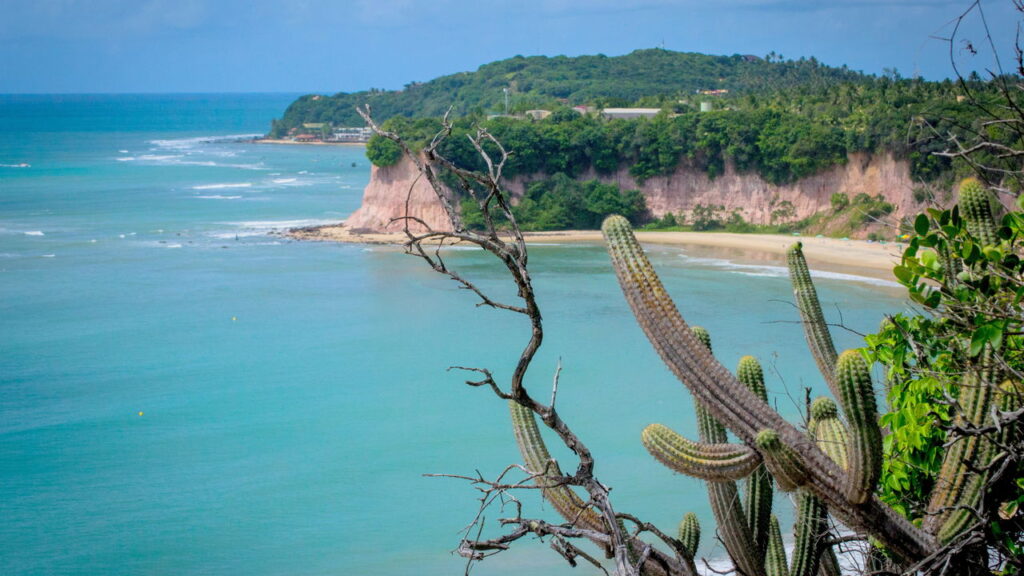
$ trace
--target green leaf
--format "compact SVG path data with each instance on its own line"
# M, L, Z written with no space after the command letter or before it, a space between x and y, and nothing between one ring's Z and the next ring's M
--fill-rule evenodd
M938 266L937 255L932 251L925 251L920 254L920 261L922 265L927 268L934 269Z
M903 266L896 266L893 270L894 275L902 284L906 285L913 284L914 278L914 274L907 267Z
M971 341L969 349L969 355L973 357L977 356L982 350L985 344L990 344L994 347L998 347L1002 340L1003 335L1001 328L997 325L992 323L988 323L977 327L971 337Z
M917 235L922 236L926 235L929 229L930 223L928 216L924 214L919 214L916 218L914 224L914 229Z

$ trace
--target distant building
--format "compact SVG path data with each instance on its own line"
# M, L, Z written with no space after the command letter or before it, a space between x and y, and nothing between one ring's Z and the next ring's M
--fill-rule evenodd
M294 141L299 142L315 142L320 140L320 137L312 134L305 133L303 134L299 134L294 137Z
M330 141L339 142L343 142L364 143L368 141L373 134L372 129L365 127L340 127L334 129L329 139Z
M660 108L604 108L601 113L605 118L612 119L631 119L645 117L654 117L662 111Z
M703 112L708 112L712 111L713 107L711 102L709 101L702 101L700 104L700 111Z
M308 130L314 130L318 131L323 129L326 125L326 123L303 123L303 127Z
M596 112L596 108L589 106L585 106L581 105L572 107L572 109L582 115L587 115Z
M533 110L528 110L524 112L525 116L532 118L536 120L541 120L551 115L552 113L551 111L540 109L535 109Z

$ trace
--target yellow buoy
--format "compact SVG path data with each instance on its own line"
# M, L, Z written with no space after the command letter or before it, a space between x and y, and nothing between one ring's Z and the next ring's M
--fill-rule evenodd
M144 412L140 411L138 413L139 416L143 416Z

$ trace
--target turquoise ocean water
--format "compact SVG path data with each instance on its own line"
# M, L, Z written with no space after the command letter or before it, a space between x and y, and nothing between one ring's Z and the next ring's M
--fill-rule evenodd
M268 233L294 226L342 219L357 207L370 170L361 148L260 145L234 142L240 135L263 133L293 98L289 95L0 96L0 562L4 575L241 575L462 574L464 561L450 552L476 511L476 492L463 481L423 477L426 472L494 476L519 459L502 403L485 390L467 388L449 365L485 366L506 377L528 335L526 324L507 313L474 308L471 296L393 248L294 242ZM662 469L639 445L640 429L655 421L695 434L690 398L661 364L630 316L603 251L599 246L536 246L531 261L548 334L530 381L544 398L559 358L562 362L559 408L599 459L598 475L612 487L616 507L650 519L669 532L686 510L697 512L706 528L704 555L718 557L703 486ZM772 399L786 415L797 416L805 385L821 389L792 309L784 270L774 262L737 261L727 254L652 247L651 256L686 315L712 332L719 355L731 366L744 354L757 354L767 366ZM819 286L832 318L862 332L875 328L882 314L901 308L898 290L828 274ZM541 544L529 543L476 567L474 574L575 574ZM449 260L497 294L509 292L498 267L476 251L454 251ZM551 518L551 511L524 493L528 513ZM512 509L487 511L488 528ZM565 468L574 466L568 453L555 450ZM857 345L856 335L842 334L843 345Z

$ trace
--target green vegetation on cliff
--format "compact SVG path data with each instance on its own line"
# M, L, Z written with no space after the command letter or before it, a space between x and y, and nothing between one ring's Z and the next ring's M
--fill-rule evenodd
M464 136L483 125L512 153L503 175L542 179L563 175L573 179L589 179L626 169L637 183L671 174L682 165L716 178L730 166L741 172L756 173L772 184L787 184L844 163L854 153L889 154L909 161L913 178L945 190L968 169L934 153L949 148L951 136L968 143L979 133L981 112L1000 98L994 84L974 78L961 83L902 79L896 74L878 77L822 65L815 60L785 61L744 56L712 56L656 50L639 50L623 57L517 57L485 65L477 71L446 76L401 90L303 97L292 104L271 130L279 136L301 128L303 123L330 123L337 126L362 124L354 108L369 104L375 118L415 147L426 143L440 130L440 117L450 106L453 110L453 136L445 141L440 152L457 164L481 170L479 156ZM367 156L376 166L388 166L400 160L398 147L376 136L367 144ZM632 119L609 119L597 112L604 107L644 107L662 110L657 116ZM542 108L552 113L541 120L520 112ZM1012 145L1013 133L992 133L992 139ZM490 114L505 111L507 95L510 115ZM791 220L781 219L773 224L793 225ZM964 99L966 85L973 98ZM540 221L562 222L545 216Z

